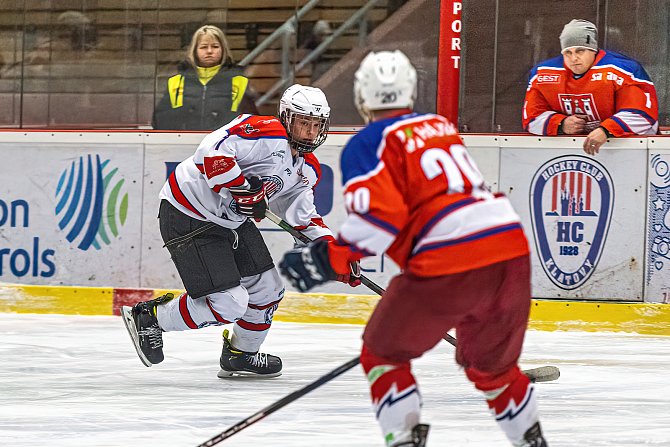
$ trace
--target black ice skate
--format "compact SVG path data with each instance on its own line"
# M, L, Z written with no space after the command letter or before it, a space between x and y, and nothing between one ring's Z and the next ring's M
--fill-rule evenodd
M137 303L134 307L122 306L122 317L127 330L134 344L138 355L143 364L148 367L163 361L164 357L162 349L163 345L162 336L162 331L158 324L156 313L156 306L168 302L174 298L173 293L168 293L153 300Z
M523 447L548 447L548 443L543 436L540 424L538 421L533 426L528 429L524 435L524 439L525 443L519 444Z
M276 377L281 375L282 363L280 358L273 355L262 353L252 353L236 350L231 344L229 337L229 332L226 328L223 333L223 347L220 362L221 369L217 375L220 378L228 378L234 376L242 376L264 378Z
M394 447L425 447L426 445L429 428L429 424L418 424L412 428L411 439L394 444L391 445Z

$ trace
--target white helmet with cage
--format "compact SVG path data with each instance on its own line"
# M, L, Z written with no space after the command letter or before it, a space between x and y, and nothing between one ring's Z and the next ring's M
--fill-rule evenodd
M415 69L405 54L398 50L390 51L370 52L363 60L355 74L354 85L354 100L357 108L362 117L368 121L372 118L370 111L390 109L413 108L417 93L417 75Z
M312 152L325 141L329 127L330 109L325 94L318 88L294 84L283 93L279 103L279 118L286 129L291 147L302 153Z

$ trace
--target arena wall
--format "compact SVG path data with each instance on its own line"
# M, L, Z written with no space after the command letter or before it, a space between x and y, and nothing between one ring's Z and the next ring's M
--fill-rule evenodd
M204 134L199 133L0 131L2 185L0 189L0 283L48 287L61 286L132 289L179 289L182 285L159 236L157 217L159 190L176 163L191 155ZM464 135L464 141L493 189L507 193L521 217L531 245L533 264L533 297L544 300L563 300L603 303L669 303L670 295L670 138L661 136L612 140L596 157L586 156L581 149L582 138L506 135ZM352 132L333 132L317 154L324 168L324 176L316 191L317 207L331 227L338 228L345 216L341 198L339 154ZM364 260L365 275L384 287L398 269L388 257L378 257ZM294 244L291 237L266 220L259 225L275 259ZM351 288L333 283L315 291L317 295L353 297ZM17 311L17 304L7 304L7 293L0 297L0 311ZM362 287L353 291L360 295L371 293Z

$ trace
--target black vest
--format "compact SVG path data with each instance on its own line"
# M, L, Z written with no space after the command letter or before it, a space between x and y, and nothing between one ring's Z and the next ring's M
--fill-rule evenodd
M226 124L239 115L238 109L246 90L248 81L242 74L242 68L235 66L222 66L218 73L205 85L200 82L197 72L190 66L181 65L179 74L172 77L168 80L168 87L167 91L154 110L153 125L154 129L173 130L214 130Z

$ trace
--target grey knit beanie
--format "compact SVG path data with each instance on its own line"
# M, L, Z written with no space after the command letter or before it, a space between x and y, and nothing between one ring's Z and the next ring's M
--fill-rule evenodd
M597 51L598 49L598 45L597 40L598 34L596 26L592 23L588 21L580 19L574 19L565 25L560 36L561 51L575 47L581 47Z

